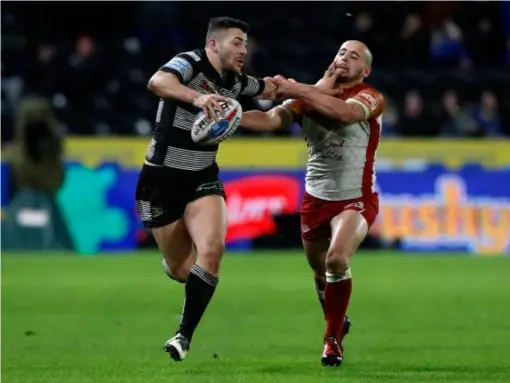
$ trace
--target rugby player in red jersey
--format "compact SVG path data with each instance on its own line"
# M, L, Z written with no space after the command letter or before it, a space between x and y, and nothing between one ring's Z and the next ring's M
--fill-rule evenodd
M268 112L250 111L243 114L241 125L249 129L260 131L276 130L289 126L292 121L300 121L308 150L305 192L300 206L302 241L310 265L314 272L319 300L323 295L326 326L323 352L321 360L324 366L338 366L343 362L344 353L342 341L350 326L346 313L351 294L352 282L350 259L366 236L378 213L379 207L378 195L375 191L375 160L381 132L382 113L385 105L383 94L363 82L371 73L372 55L365 43L350 40L343 43L323 78L315 85L305 85L276 75L274 79L283 97L290 99ZM341 89L341 96L331 96L331 89Z

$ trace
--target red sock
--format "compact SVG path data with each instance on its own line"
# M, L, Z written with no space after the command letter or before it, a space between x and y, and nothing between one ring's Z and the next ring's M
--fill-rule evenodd
M327 282L325 289L325 306L327 327L325 334L325 339L329 337L334 337L338 340L341 340L343 324L351 294L352 288L352 279L350 278L340 280L335 282Z

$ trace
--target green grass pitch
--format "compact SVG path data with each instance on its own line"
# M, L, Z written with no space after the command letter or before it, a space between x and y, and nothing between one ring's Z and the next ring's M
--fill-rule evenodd
M324 325L320 309L313 290L311 274L302 253L268 253L226 255L218 290L196 334L188 358L182 363L172 362L162 350L163 343L176 330L183 299L183 286L167 279L161 271L159 255L152 253L139 253L128 256L102 256L85 258L73 256L3 255L2 263L2 380L7 383L144 383L169 382L188 383L441 382L510 382L510 257L409 256L371 253L358 254L353 261L354 290L349 313L353 322L352 332L346 339L346 359L340 369L327 369L320 365L321 343Z

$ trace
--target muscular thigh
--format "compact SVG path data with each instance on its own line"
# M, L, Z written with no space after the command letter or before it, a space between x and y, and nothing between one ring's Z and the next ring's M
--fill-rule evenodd
M368 231L376 219L379 209L379 202L378 193L373 194L357 200L346 201L340 213L336 215L331 221L331 254L341 254L345 259L351 257L368 234Z
M336 264L336 269L344 269L348 266L349 262L361 243L367 235L368 231L368 225L367 221L359 211L353 210L345 210L331 220L331 243L326 260L326 264L332 265Z
M189 194L184 214L184 218L186 225L193 240L198 249L203 246L203 242L209 242L213 236L214 239L221 237L223 242L226 235L226 215L225 194L223 185L217 176L217 172L214 167L205 171L198 177L194 180L192 190Z
M219 261L224 250L227 227L226 206L224 197L217 194L209 194L193 201L188 204L185 211L184 218L187 227L192 239L196 246L198 259L197 263L211 272L215 273L219 272Z
M226 235L227 225L226 208L225 199L220 195L212 194L197 199L189 203L185 211L184 217L186 225L198 251L212 242L219 242L223 243Z

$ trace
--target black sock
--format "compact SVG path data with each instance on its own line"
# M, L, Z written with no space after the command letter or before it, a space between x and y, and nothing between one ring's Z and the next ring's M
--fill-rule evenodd
M323 310L325 316L325 305L324 292L326 281L325 282L325 277L315 277L314 280L315 288L318 298Z
M186 282L185 291L185 301L181 321L178 332L184 336L190 341L196 328L200 321L213 295L218 283L218 278L210 274L198 265L194 264L191 268Z

